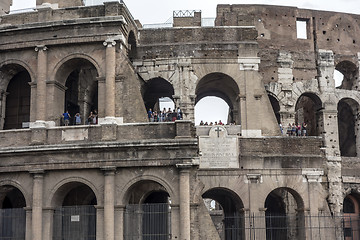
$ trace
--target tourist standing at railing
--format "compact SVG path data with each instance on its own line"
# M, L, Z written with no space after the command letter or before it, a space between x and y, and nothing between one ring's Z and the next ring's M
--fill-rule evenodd
M81 118L80 113L76 113L74 117L75 119L75 125L80 125L81 123Z
M65 113L63 113L63 115L64 125L67 126L69 125L70 119L71 117L67 109Z
M307 126L306 122L303 122L302 127L302 134L303 136L307 136Z

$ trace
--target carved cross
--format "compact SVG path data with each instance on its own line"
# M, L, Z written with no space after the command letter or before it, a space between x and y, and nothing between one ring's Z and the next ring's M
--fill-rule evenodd
M217 132L217 136L219 139L219 132L221 132L223 130L218 127L214 130Z

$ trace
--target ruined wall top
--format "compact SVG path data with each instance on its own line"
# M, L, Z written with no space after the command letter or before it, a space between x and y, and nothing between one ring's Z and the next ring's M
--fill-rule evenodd
M1 1L0 2L0 15L2 15L8 13L10 11L10 7L12 4L12 0L3 0Z
M59 8L65 8L70 7L83 6L85 5L83 0L49 0L36 0L36 5L39 6L48 3L54 5L58 5Z

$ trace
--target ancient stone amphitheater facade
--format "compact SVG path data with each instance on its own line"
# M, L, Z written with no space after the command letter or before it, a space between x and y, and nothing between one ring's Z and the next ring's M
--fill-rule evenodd
M131 14L123 1L107 2L98 6L83 6L82 1L52 1L45 3L38 0L35 11L7 15L11 1L0 3L0 140L0 239L53 240L95 239L100 240L166 239L197 240L282 239L359 239L360 173L359 109L360 15L318 11L288 7L257 5L218 5L215 26L203 28L200 11L174 12L173 26L164 28L144 28ZM194 126L194 107L198 101L207 96L221 97L229 106L229 124L224 126ZM158 99L169 96L183 112L183 119L172 122L149 122L147 110L159 108ZM307 136L287 136L286 129L289 124L307 122ZM83 124L63 126L62 115L67 109L72 117L79 111ZM89 112L97 112L97 124L85 124ZM343 73L343 82L335 86L334 70ZM302 36L297 30L303 25ZM279 122L285 130L281 134Z

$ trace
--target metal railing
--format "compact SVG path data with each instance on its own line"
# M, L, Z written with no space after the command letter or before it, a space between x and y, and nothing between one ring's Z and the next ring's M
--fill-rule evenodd
M147 204L137 205L139 204L131 205L126 206L125 214L124 219L124 240L166 240L171 239L171 219L170 204Z
M25 238L26 224L26 214L24 209L22 208L13 208L11 209L0 209L0 240L24 240Z
M96 240L96 210L94 206L66 206L55 209L54 215L53 236L53 240Z

